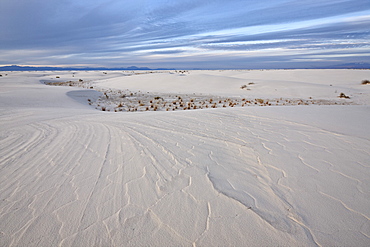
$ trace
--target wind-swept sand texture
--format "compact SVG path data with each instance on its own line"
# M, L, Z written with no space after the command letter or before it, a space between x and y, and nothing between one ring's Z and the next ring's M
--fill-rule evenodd
M185 75L166 72L127 76L127 72L74 72L18 72L6 72L0 79L0 246L368 246L370 242L370 130L369 86L360 84L362 79L370 78L370 70L296 70L290 71L191 71ZM103 94L94 91L72 87L57 87L45 85L39 81L76 80L80 78L101 89L141 91L156 94L197 94L227 97L271 98L322 99L340 103L347 101L358 105L258 106L165 112L101 112L88 105L87 99L95 100ZM250 90L243 90L239 86L253 82ZM341 99L337 97L342 91L351 99Z

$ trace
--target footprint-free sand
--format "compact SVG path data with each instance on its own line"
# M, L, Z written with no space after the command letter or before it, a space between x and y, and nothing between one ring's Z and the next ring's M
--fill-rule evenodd
M0 246L369 246L370 240L370 85L362 85L361 80L370 79L370 70L227 70L223 71L85 71L0 72L0 84ZM59 82L67 86L51 86L44 83L55 85ZM339 97L342 93L349 98Z

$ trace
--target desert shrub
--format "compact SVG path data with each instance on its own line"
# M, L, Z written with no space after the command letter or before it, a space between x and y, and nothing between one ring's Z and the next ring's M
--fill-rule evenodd
M370 81L368 80L362 80L362 83L360 84L365 85L370 84Z
M258 104L263 104L264 102L264 100L262 99L256 99L256 102L260 103Z
M247 88L247 85L243 85L239 88L243 89Z
M79 82L83 82L83 80L81 79L79 79Z
M339 93L341 94L337 97L341 98L345 98L347 99L351 98L343 93Z

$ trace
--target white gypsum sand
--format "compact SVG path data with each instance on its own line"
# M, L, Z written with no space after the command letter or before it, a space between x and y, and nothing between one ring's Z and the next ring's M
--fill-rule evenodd
M360 81L370 78L370 70L288 70L242 71L191 71L180 73L174 71L140 72L122 71L0 72L0 220L0 246L260 246L367 246L370 241L370 135L368 128L370 120L370 85L362 85ZM121 99L132 100L133 108L141 105L137 102L157 97L174 101L179 97L193 103L212 98L219 100L232 99L237 105L224 107L184 110L176 109L169 112L163 106L156 111L125 112L130 108L122 107L122 112L115 112L121 92L127 95ZM254 103L258 99L270 102L290 100L292 103L273 105ZM73 81L72 86L49 86L43 82L66 82ZM242 99L249 100L254 104L241 106ZM111 111L103 113L97 104ZM350 98L338 98L342 92Z

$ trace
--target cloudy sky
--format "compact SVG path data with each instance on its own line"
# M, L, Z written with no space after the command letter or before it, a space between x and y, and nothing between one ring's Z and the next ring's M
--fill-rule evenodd
M183 69L198 68L292 68L312 67L361 62L370 63L370 0L186 0L0 0L0 65L38 65L126 67L131 65L155 68L163 67Z

